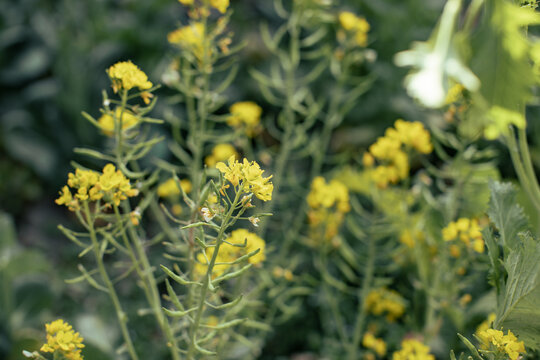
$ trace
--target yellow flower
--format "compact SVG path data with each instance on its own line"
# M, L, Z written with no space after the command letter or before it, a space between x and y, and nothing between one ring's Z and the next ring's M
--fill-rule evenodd
M258 198L264 201L268 201L272 199L273 185L269 180L270 180L272 176L264 178L262 175L263 171L255 161L251 162L244 158L242 165L236 160L233 154L228 160L228 166L222 162L217 163L216 167L232 185L236 187L242 182L242 186L241 190L245 192L251 192Z
M69 172L68 177L67 185L76 191L75 198L82 201L94 201L102 199L108 203L114 202L118 206L121 200L138 195L138 190L131 188L129 181L120 170L116 170L113 164L107 164L103 169L103 174L88 170L76 169L75 174ZM67 206L72 210L79 207L77 202L69 201L71 194L69 188L63 187L60 199L56 200L57 204Z
M204 42L206 34L206 30L204 24L200 22L194 22L189 25L180 28L168 34L167 39L171 44L175 44L184 48L185 49L191 51L200 61L204 56Z
M47 343L41 347L40 351L61 354L66 358L70 360L82 360L81 351L80 349L84 348L83 339L79 334L73 330L71 326L60 319L59 319L46 325L47 337Z
M99 176L99 181L96 185L96 187L103 197L105 202L111 202L118 206L121 200L125 200L129 197L132 197L138 195L138 190L132 188L129 181L120 170L117 170L113 164L107 164L103 169L103 173Z
M230 107L230 111L231 115L227 118L227 124L233 127L238 128L244 127L248 136L254 136L255 130L259 124L262 113L262 108L255 103L250 101L244 101L235 103Z
M517 337L508 329L507 335L504 335L503 331L489 328L476 333L483 343L483 345L487 347L493 346L498 353L501 354L506 353L511 360L517 360L521 353L526 353L523 341L518 341Z
M219 12L224 13L226 12L228 7L229 7L229 0L210 0L210 5L218 10Z
M249 264L260 265L265 259L265 241L258 236L244 229L238 229L232 232L226 240L220 247L217 256L215 265L213 269L212 277L217 277L222 275L233 265L229 264L238 258L255 250L260 249L258 253L248 259ZM206 249L204 255L202 252L197 255L197 262L194 269L195 274L199 277L205 275L207 271L208 261L210 261L214 253L215 247L210 247ZM245 247L234 246L229 244L243 245L245 243Z
M174 178L171 178L166 181L160 184L157 189L157 193L159 197L166 198L174 197L180 195L180 190ZM190 193L192 189L192 183L187 179L180 180L180 185L184 193Z
M243 183L244 191L253 193L255 196L263 201L267 201L271 200L272 196L273 189L273 185L270 181L272 176L266 178L262 177L263 170L261 170L259 166L255 161L251 162L244 158L241 170L243 177Z
M366 299L366 306L371 313L375 315L381 315L386 312L387 319L392 322L403 315L405 309L404 300L398 292L384 288L371 290Z
M429 353L430 348L418 340L410 338L411 339L404 339L401 344L401 349L393 353L392 360L435 360L435 357Z
M131 128L138 124L139 120L133 113L126 109L122 111L122 107L117 107L114 112L114 117L107 113L103 114L98 120L98 122L104 134L108 136L113 136L115 128L115 118L119 119L121 118L120 122L122 130L126 130Z
M180 3L184 5L192 5L194 2L194 0L179 0Z
M228 166L222 162L216 163L216 167L220 172L224 174L225 179L229 181L233 186L237 186L243 178L242 171L242 167L240 163L236 160L234 155L228 159Z
M377 338L370 332L366 332L363 337L362 344L366 348L374 350L380 357L383 357L386 353L386 343L381 339Z
M477 219L459 218L457 221L449 223L446 227L442 229L442 236L445 241L451 241L457 238L468 247L479 253L483 253L485 249L480 226Z
M219 162L224 161L231 157L231 156L235 156L235 158L239 158L234 146L224 143L222 144L217 144L212 150L212 154L205 158L205 162L208 167L215 167L216 163Z
M121 89L129 90L135 87L139 88L139 90L145 90L152 87L152 83L148 79L146 74L130 61L123 62L119 62L110 67L107 72L112 82L114 91L116 92Z
M358 17L353 13L346 11L340 13L338 17L341 27L345 30L349 32L353 32L356 43L360 46L367 46L367 33L370 28L369 24L364 18Z

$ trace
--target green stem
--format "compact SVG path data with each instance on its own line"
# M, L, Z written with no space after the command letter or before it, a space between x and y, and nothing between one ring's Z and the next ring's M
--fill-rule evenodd
M135 247L136 253L133 253L133 249L130 245L128 248L131 254L132 260L137 268L141 265L142 269L137 269L137 273L141 279L148 302L157 321L164 334L167 339L171 354L174 360L179 360L180 358L176 341L168 320L163 313L161 307L161 302L156 280L154 276L154 271L149 261L140 239L132 224L128 223L127 229L130 237ZM117 206L114 206L117 217L122 227L121 232L126 236ZM126 213L130 212L129 204L124 201L123 206Z
M347 360L354 360L359 358L357 353L364 330L365 323L367 315L367 309L365 300L371 290L375 270L376 250L376 240L374 236L370 236L367 252L368 252L367 262L365 266L365 273L362 285L359 293L358 306L356 311L357 315L354 327L352 340L348 349Z
M93 251L96 259L100 275L108 290L108 293L113 303L121 329L122 334L128 351L133 360L138 360L138 357L135 351L127 326L128 318L126 314L123 310L117 294L115 290L112 282L109 277L103 262L103 255L100 250L100 246L97 239L92 217L87 202L84 200L84 211L87 218L88 228L93 247Z
M219 251L220 247L224 240L223 236L227 228L231 225L229 221L239 201L242 190L238 187L235 198L223 220L216 239L216 245L214 249L212 257L208 265L208 268L200 290L198 306L195 317L193 321L193 324L190 330L190 342L188 350L187 359L190 360L193 358L193 354L195 350L196 336L204 310L206 297L211 279L213 270Z
M507 144L511 157L514 168L518 176L519 181L533 203L533 204L540 214L540 197L536 190L534 183L536 180L535 178L531 179L528 174L520 154L519 148L515 138L515 133L513 129L514 128L510 128L510 134L505 137ZM520 139L520 142L525 142L525 145L521 144L522 147L527 147L526 140ZM533 165L528 165L531 166L531 170ZM537 182L535 186L538 186Z

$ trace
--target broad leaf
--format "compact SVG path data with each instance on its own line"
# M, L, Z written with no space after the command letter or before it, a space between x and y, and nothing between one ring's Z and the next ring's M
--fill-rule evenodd
M536 349L540 349L540 242L534 240L530 235L520 235L520 243L515 249L511 250L504 263L508 276L504 292L497 313L495 327L506 329L510 329L518 335L519 339L524 341L526 346Z
M528 220L522 208L516 201L516 195L517 191L511 183L503 183L492 181L489 186L491 191L488 214L490 219L496 226L499 231L504 247L508 249L514 249L519 241L518 233L527 230Z
M522 8L506 0L487 0L486 5L485 18L480 28L473 38L471 50L472 54L471 68L481 81L480 96L474 102L475 109L470 112L470 121L479 125L479 121L487 126L485 135L490 138L496 138L501 133L507 133L508 121L517 126L523 127L525 123L522 109L525 103L531 99L532 95L531 88L536 80L530 60L530 51L531 45L524 32L526 26L540 23L540 15L530 8ZM512 114L510 118L499 115L503 113ZM487 114L485 118L477 117L483 113Z

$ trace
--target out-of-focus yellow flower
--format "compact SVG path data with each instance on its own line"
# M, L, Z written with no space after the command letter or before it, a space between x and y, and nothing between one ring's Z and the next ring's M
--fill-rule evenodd
M338 19L340 24L343 29L354 34L354 38L356 43L360 46L365 47L367 44L367 34L370 28L370 26L366 19L357 16L351 12L346 11L339 13Z
M375 315L381 315L385 313L388 320L392 322L401 317L405 310L405 302L402 296L394 290L383 288L371 290L366 299L366 304L368 311Z
M502 331L489 328L481 331L477 335L486 347L488 348L492 347L499 354L507 354L511 360L517 360L521 354L526 353L523 341L518 341L517 337L509 330L505 336Z
M252 136L254 135L258 126L260 122L260 118L262 114L262 108L252 101L236 102L230 108L230 115L227 119L227 124L232 127L239 128L244 128L247 135Z
M312 231L312 236L315 240L324 234L324 240L331 240L337 235L346 213L350 211L349 194L347 187L339 181L334 179L327 184L324 178L319 176L314 179L311 186L311 190L307 197L307 201L310 208L308 215L308 220ZM323 230L321 233L321 226Z
M394 184L408 177L410 169L409 160L409 156L410 150L414 150L422 154L428 154L433 150L429 133L420 122L409 122L399 119L394 123L394 127L387 129L384 136L378 138L376 142L369 147L369 152L365 154L363 159L364 165L371 168L377 159L380 165L376 166L370 173L373 181L379 188L384 189L390 184Z
M72 326L60 319L58 319L46 325L47 337L47 343L41 347L40 351L54 353L63 355L66 359L73 360L82 360L81 349L84 348L83 339L79 334L72 329Z
M411 338L409 339L404 339L401 344L401 349L393 353L392 360L435 360L435 357L430 353L430 348L418 340Z
M194 0L177 0L182 4L188 6L193 4L194 2Z
M386 344L382 339L377 338L370 332L366 332L363 337L362 344L365 348L371 349L375 351L380 357L383 357L386 353L387 349Z
M477 219L459 218L457 221L449 223L446 227L442 229L442 236L445 241L451 241L457 238L468 247L479 253L483 253L485 249L485 245L482 236L480 226Z
M169 33L167 37L169 43L177 45L193 53L197 59L202 60L205 52L204 43L206 35L206 30L204 24L201 22L194 22L189 25L180 28Z
M224 143L222 144L218 144L212 149L212 153L205 158L205 162L208 167L215 167L216 163L224 161L228 159L232 156L235 156L235 158L238 158L238 154L233 146L229 144Z
M258 266L265 260L265 241L255 234L243 229L238 229L232 232L226 240L220 247L213 270L212 277L217 277L222 275L231 267L233 262L238 258L255 250L260 249L258 253L248 259L248 263ZM207 271L208 262L213 257L215 247L210 247L206 249L204 255L202 252L197 255L197 262L194 269L195 273L198 277L203 276ZM246 247L234 246L227 243L238 245L246 244Z
M105 113L98 119L98 123L103 133L108 136L113 136L115 128L115 118L119 120L122 130L126 130L133 127L139 123L139 119L130 111L124 108L123 112L121 107L117 107L114 112L114 117L109 114Z
M216 9L223 14L227 11L227 9L229 6L229 0L210 0L210 5Z
M180 195L180 190L174 178L171 178L166 181L162 183L158 186L157 193L159 197L166 198L175 197ZM192 188L192 184L190 180L186 179L180 180L180 185L183 191L183 192L187 194L191 192Z
M129 90L136 87L140 90L145 90L152 87L152 83L148 79L147 75L134 64L130 61L123 62L119 62L110 67L107 72L112 82L113 89L116 93L119 89Z

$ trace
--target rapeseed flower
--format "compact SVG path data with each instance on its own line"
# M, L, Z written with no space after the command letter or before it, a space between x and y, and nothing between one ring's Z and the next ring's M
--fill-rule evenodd
M370 28L369 23L363 18L357 16L351 12L345 11L339 14L338 18L340 25L344 30L353 34L356 44L363 47L367 46L367 34Z
M236 156L234 157L238 159L238 155L234 146L225 143L221 144L216 144L212 150L212 153L205 158L205 164L209 167L214 167L219 162L224 161L228 159L232 156Z
M103 133L108 136L113 136L115 128L115 119L117 119L121 125L122 130L126 130L133 127L139 123L139 119L130 111L126 109L122 109L121 107L117 107L114 111L114 115L106 113L101 116L98 120L98 123Z
M402 341L400 350L393 353L392 360L435 360L435 357L430 353L430 348L421 342L421 341L411 338Z
M366 298L366 306L369 312L370 312L374 315L381 315L385 313L388 321L392 322L399 318L404 314L405 308L405 302L402 296L397 291L384 288L379 288L371 291Z
M319 176L314 179L311 186L311 190L307 197L307 201L310 208L308 215L308 220L312 230L312 237L319 238L321 233L320 228L322 227L325 240L330 240L338 234L339 228L343 222L346 213L350 211L349 193L347 187L339 181L334 179L327 183L324 178Z
M169 43L177 45L187 50L192 52L199 61L203 59L205 51L204 44L205 39L206 35L206 30L205 25L201 22L192 22L191 24L180 28L169 33L167 37Z
M140 90L146 90L152 88L152 83L148 79L147 75L134 64L130 61L126 61L122 62L119 62L110 67L107 72L112 82L113 91L117 93L120 89L129 90L136 87Z
M386 344L382 339L377 338L370 332L366 332L363 337L362 344L364 347L372 350L376 353L381 357L383 357L386 353L387 349Z
M449 223L446 227L442 229L442 236L445 241L451 241L457 239L457 238L468 247L479 253L483 253L485 247L480 227L477 219L459 218L457 221ZM455 254L459 255L456 250L452 250Z
M363 159L364 166L371 168L369 171L373 181L379 188L385 188L390 184L394 184L408 177L410 169L409 160L409 155L411 151L415 151L421 154L427 154L431 153L433 149L429 133L420 122L409 122L399 119L394 123L394 127L387 129L384 136L378 138L376 142L369 147L368 152L364 154ZM380 164L374 168L376 159Z
M164 198L172 198L180 195L180 190L175 179L171 178L166 181L160 184L157 189L157 193L159 197ZM186 179L182 179L180 182L180 186L183 192L187 194L191 192L192 188L192 184L190 180Z
M47 339L47 343L40 348L40 351L45 352L60 354L69 360L82 360L81 349L84 348L83 339L79 334L72 329L72 326L60 319L58 319L46 325Z
M241 185L240 190L247 193L253 193L258 198L264 201L268 201L272 199L273 185L270 181L272 176L264 178L262 175L264 171L260 167L255 161L251 162L244 158L242 163L238 162L233 154L228 160L228 165L222 162L217 163L216 167L233 186Z
M500 354L505 354L512 360L517 360L520 356L520 354L524 354L526 352L523 341L518 341L517 337L509 330L505 336L503 331L489 328L481 331L477 335L483 343L487 348L494 348L494 350Z
M230 115L227 119L227 124L232 127L237 128L241 128L245 129L246 134L251 137L255 134L257 128L260 122L260 118L262 114L262 107L251 101L235 102L230 108Z
M240 257L256 250L261 249L258 253L248 258L248 262L256 266L260 266L265 260L265 241L255 234L243 229L238 229L231 232L230 236L224 241L220 247L213 270L212 276L217 277L223 275L232 265L231 263ZM195 274L199 277L206 274L208 263L211 259L215 251L215 247L207 247L205 251L198 254L194 270ZM245 243L245 247L230 245L243 245Z
M114 203L117 207L122 200L138 195L138 190L132 188L129 181L120 170L116 170L114 164L106 164L102 173L89 170L76 169L75 173L69 173L68 176L67 186L63 187L59 197L55 202L59 205L65 205L72 211L78 210L80 205L79 201L93 201L102 200L106 203ZM71 192L70 188L76 190L74 194Z

